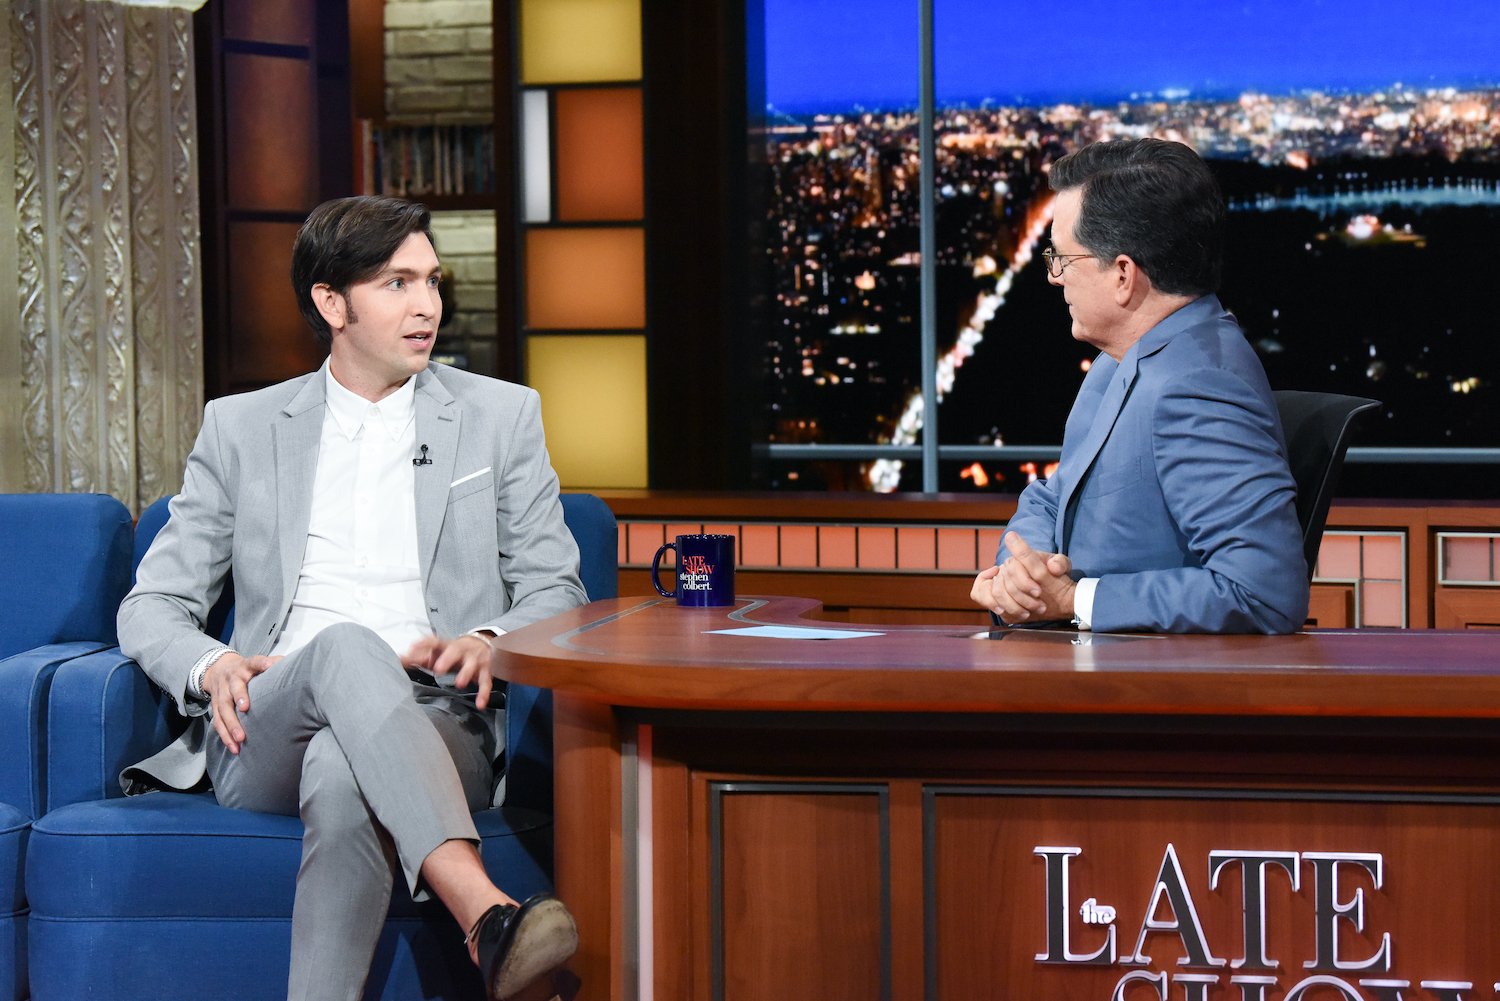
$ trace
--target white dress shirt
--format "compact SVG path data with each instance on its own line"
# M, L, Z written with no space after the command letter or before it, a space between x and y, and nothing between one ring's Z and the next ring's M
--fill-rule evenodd
M420 572L415 509L413 458L417 451L414 402L415 378L375 404L340 386L329 368L326 372L327 411L322 429L306 548L286 624L270 653L287 656L306 644L323 629L339 622L355 622L374 630L400 656L420 637L431 634Z

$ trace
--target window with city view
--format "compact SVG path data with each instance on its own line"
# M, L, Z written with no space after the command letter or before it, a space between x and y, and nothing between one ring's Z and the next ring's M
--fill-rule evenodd
M1379 398L1384 410L1361 431L1359 445L1427 451L1500 448L1500 314L1493 302L1500 193L1500 8L1491 0L1457 2L1256 0L1224 4L1162 2L1132 9L1093 0L1056 4L933 0L935 207L931 221L920 218L918 5L910 0L766 0L752 5L752 127L764 157L766 284L762 440L775 444L873 445L916 442L923 432L922 366L937 368L939 443L970 448L938 470L940 490L1018 490L1054 456L1068 407L1094 352L1069 338L1066 308L1039 262L1052 210L1046 175L1055 158L1093 140L1148 135L1188 142L1216 169L1231 213L1222 301L1236 314L1277 388L1318 389ZM1390 462L1346 469L1346 491L1374 495L1494 495L1500 467L1467 465ZM799 457L764 464L765 486L796 489L920 490L912 465L883 459L814 461ZM935 226L937 357L920 357L919 227ZM973 458L974 446L1037 446L1033 457Z

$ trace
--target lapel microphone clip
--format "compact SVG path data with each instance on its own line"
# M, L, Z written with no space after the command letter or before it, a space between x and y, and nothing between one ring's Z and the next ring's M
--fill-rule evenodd
M431 465L433 462L427 455L429 447L425 444L421 444L420 449L421 455L412 459L413 466Z

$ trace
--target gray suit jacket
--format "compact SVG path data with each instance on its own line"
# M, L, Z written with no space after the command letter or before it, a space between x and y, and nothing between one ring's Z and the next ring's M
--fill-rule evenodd
M186 466L182 491L170 502L170 517L140 565L136 584L122 603L118 619L120 646L193 722L178 741L121 776L127 793L157 786L187 790L205 775L204 740L214 738L202 705L186 696L191 667L219 641L203 633L203 624L232 572L236 619L230 646L246 657L270 652L288 614L302 565L326 403L323 369L276 386L211 402ZM416 439L432 462L415 471L418 548L429 618L438 634L450 636L478 628L511 631L588 601L578 575L579 551L563 520L557 481L545 448L537 393L527 388L433 364L415 378Z

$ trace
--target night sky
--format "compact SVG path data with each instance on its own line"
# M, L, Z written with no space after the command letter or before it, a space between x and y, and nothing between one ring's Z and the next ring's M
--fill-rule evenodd
M1117 0L935 0L937 104L975 104L987 98L1002 104L1042 105L1067 100L1117 100L1141 92L1181 89L1201 98L1234 95L1248 88L1278 93L1302 89L1369 91L1398 82L1413 86L1493 84L1500 80L1500 0L1156 0L1148 4L1122 4ZM918 98L918 0L764 0L767 103L789 113L915 106Z

